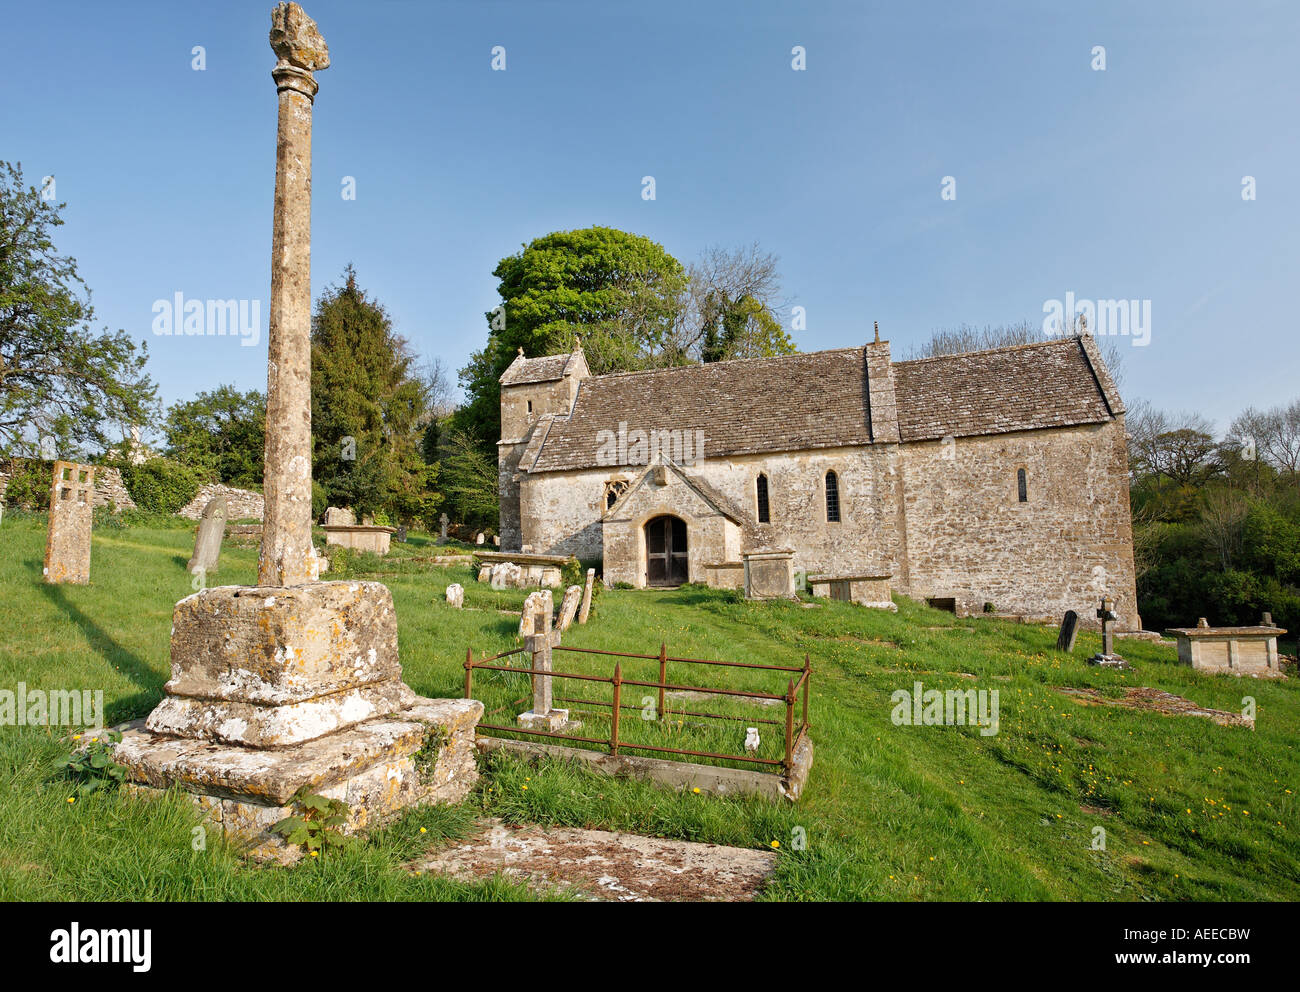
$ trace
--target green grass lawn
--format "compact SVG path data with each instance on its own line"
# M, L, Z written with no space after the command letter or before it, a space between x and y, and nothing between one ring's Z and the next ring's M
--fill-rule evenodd
M1054 652L1055 630L979 618L961 619L900 599L896 616L834 602L751 604L728 592L686 587L670 591L606 591L590 624L565 634L565 645L651 654L665 641L671 655L796 666L809 654L814 669L810 718L817 757L803 799L796 804L697 795L593 775L569 764L492 756L475 791L461 806L417 809L352 850L290 869L256 867L210 838L205 850L192 850L196 812L178 796L148 801L105 792L69 804L70 788L58 773L61 729L0 727L0 897L8 899L531 899L520 886L496 879L470 885L403 869L420 850L467 832L477 817L594 827L779 850L778 869L764 896L771 899L986 900L1232 900L1300 898L1300 823L1297 819L1300 684L1200 675L1176 665L1173 646L1122 641L1119 649L1136 667L1128 673L1087 669L1082 660L1099 648L1099 637L1083 632L1073 657ZM193 546L189 527L96 529L90 587L42 584L44 518L17 514L0 522L0 688L104 689L109 724L143 716L156 704L167 676L171 606L193 590L184 568ZM395 595L404 678L421 695L461 696L467 647L480 656L513 649L523 591L496 591L474 582L468 567L438 568L423 560L438 552L429 538L414 534L387 559L355 558L352 573L383 580ZM975 727L894 726L890 695L920 680L926 689L999 690L1000 733L983 737ZM1209 707L1238 712L1247 694L1257 701L1256 730L1072 702L1051 687L1088 685L1110 691L1133 684L1161 688ZM491 710L527 694L524 676L476 674L476 687ZM253 583L256 550L225 547L214 583ZM708 684L781 692L785 681L739 670L710 670ZM739 750L745 722L704 730L683 719L680 741L715 740ZM556 668L608 672L611 660L558 653ZM453 580L465 585L465 610L448 609L442 593ZM633 734L673 735L667 723L651 727L629 714ZM594 738L607 731L607 715L583 713ZM700 674L670 667L670 678L690 682ZM1105 828L1105 850L1094 849L1094 827ZM777 746L774 727L764 730L764 748ZM637 672L657 677L657 662ZM492 722L513 722L508 709Z

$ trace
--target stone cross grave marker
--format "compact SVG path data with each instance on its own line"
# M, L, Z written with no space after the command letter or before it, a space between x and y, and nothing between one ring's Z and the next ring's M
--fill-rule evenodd
M1102 652L1087 659L1089 664L1116 668L1127 669L1131 667L1125 659L1113 652L1113 633L1109 625L1120 618L1114 608L1114 602L1108 597L1104 597L1096 614L1102 625Z
M192 575L206 576L218 571L221 546L228 514L227 501L223 496L217 496L208 502L203 511L198 528L193 555L187 565L187 571Z
M446 543L449 521L447 514L445 512L440 515L439 521L440 527L440 543Z
M552 628L552 599L550 590L542 590L528 595L525 604L525 612L532 615L531 633L525 638L525 646L531 657L533 702L532 709L518 716L517 723L521 728L551 732L555 732L580 725L569 721L569 710L553 708L553 679L549 674L552 670L552 649L560 644L561 632Z
M1079 621L1078 614L1073 610L1068 610L1064 615L1060 628L1056 648L1059 651L1070 653L1074 650L1078 629Z
M587 622L590 612L592 598L595 569L590 567L586 573L585 585L583 594L583 598L578 617L578 624L584 624Z
M43 572L46 583L88 584L89 580L95 471L94 466L56 460L53 467L46 551Z

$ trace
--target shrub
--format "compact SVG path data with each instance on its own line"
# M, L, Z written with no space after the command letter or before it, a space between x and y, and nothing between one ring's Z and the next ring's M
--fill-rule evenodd
M12 476L4 494L4 502L7 507L37 510L48 510L49 506L53 463L48 461L15 459L12 465Z
M154 458L137 465L128 464L120 466L123 481L132 499L140 510L154 513L175 514L195 497L200 485L199 475L194 470L166 458Z

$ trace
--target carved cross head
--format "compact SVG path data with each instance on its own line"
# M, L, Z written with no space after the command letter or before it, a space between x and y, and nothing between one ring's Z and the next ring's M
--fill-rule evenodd
M328 49L314 22L296 2L278 3L272 12L272 26L269 37L270 44L281 64L287 64L309 72L326 69L330 65Z

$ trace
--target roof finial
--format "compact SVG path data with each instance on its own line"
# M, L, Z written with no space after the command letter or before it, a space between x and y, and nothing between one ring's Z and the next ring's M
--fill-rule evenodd
M518 346L518 356L523 358L524 354L524 350L522 346Z
M574 337L574 341L573 350L576 351L581 350L581 335L575 333Z
M873 321L874 327L875 343L880 343L879 328L878 321Z

